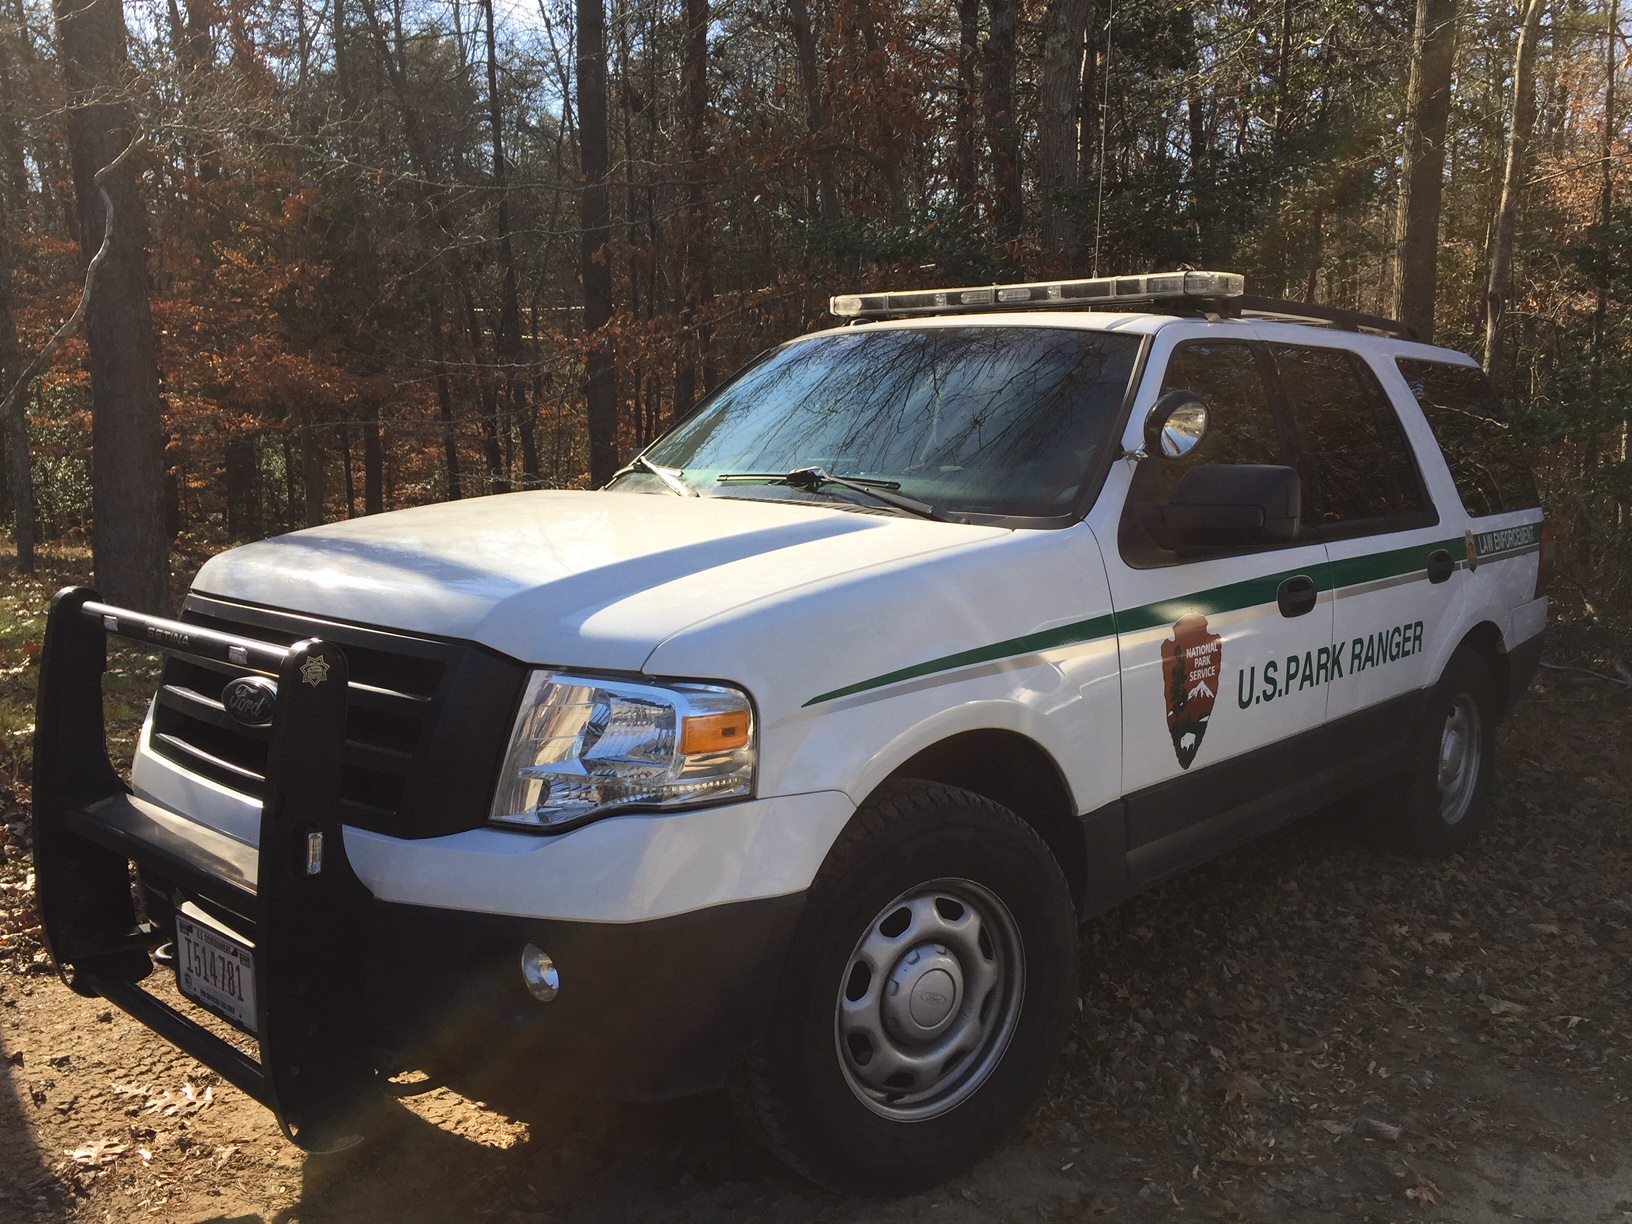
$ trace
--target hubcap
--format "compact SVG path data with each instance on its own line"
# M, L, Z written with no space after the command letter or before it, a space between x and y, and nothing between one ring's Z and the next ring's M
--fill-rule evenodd
M1479 709L1468 694L1457 694L1442 729L1437 778L1442 818L1447 825L1457 824L1466 816L1472 803L1481 767L1482 745Z
M896 1121L919 1121L944 1113L972 1095L998 1063L1012 1038L1023 996L1024 960L1017 927L1007 907L991 891L971 881L946 879L927 883L902 894L881 910L854 947L841 980L835 1018L835 1034L840 1064L850 1089L873 1112Z

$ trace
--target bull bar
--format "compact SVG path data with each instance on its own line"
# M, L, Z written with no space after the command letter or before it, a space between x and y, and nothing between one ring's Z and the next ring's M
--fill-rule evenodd
M68 587L52 600L41 656L33 772L33 829L37 899L45 945L65 983L77 993L111 1002L272 1110L287 1138L308 1151L336 1150L357 1141L368 1113L384 1098L361 1027L363 976L345 960L346 934L362 931L370 897L346 861L339 802L348 687L347 659L338 646L313 637L286 647L107 605L90 588ZM105 735L102 688L110 634L200 661L259 672L277 681L257 845L246 844L132 793L111 763ZM165 917L151 919L131 878L131 863L145 888L216 907L253 945L257 1060L140 985L156 968L152 952L174 936Z

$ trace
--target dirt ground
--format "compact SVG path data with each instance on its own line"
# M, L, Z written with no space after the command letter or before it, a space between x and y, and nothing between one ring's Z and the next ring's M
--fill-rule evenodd
M543 1098L511 1114L438 1091L409 1102L385 1138L336 1157L308 1158L283 1141L264 1110L103 1003L74 997L53 978L31 931L25 826L14 802L0 816L0 1032L0 1220L351 1221L817 1221L1178 1219L1621 1221L1632 1213L1632 685L1575 671L1549 671L1505 731L1494 824L1476 847L1448 863L1418 863L1374 853L1353 836L1354 808L1322 815L1127 904L1084 928L1080 1016L1042 1107L995 1155L948 1187L889 1204L847 1201L811 1189L757 1153L713 1097L650 1107Z

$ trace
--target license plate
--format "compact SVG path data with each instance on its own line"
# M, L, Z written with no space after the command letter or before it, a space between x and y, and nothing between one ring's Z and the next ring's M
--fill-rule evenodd
M255 979L252 949L182 914L176 913L176 947L179 988L184 995L253 1032L256 1028Z

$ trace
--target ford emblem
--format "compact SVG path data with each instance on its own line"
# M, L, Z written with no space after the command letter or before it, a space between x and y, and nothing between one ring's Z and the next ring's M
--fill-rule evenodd
M221 699L227 714L236 722L245 726L262 727L271 725L278 692L276 684L267 678L256 676L245 676L230 681L222 690Z

